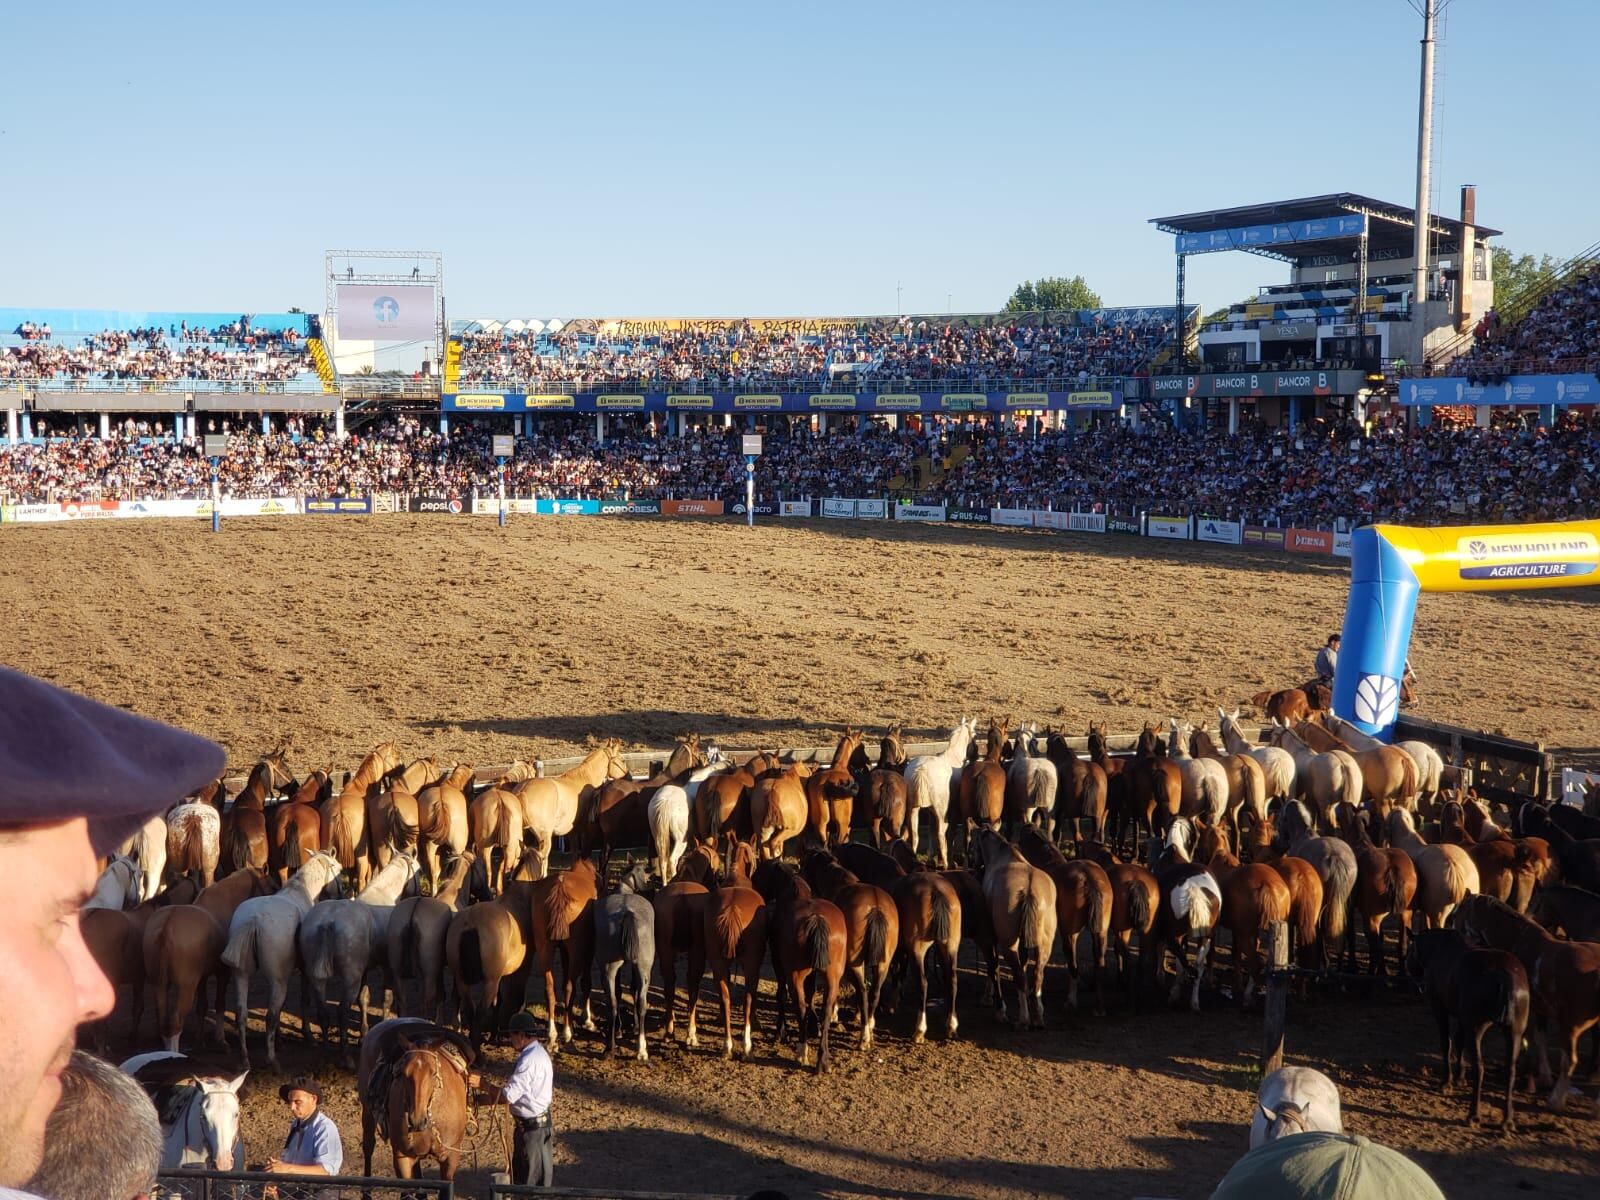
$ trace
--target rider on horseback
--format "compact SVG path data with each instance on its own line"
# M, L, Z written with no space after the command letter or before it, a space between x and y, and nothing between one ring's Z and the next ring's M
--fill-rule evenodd
M1319 682L1331 686L1335 672L1341 637L1340 633L1336 632L1329 635L1326 644L1316 653L1314 673Z

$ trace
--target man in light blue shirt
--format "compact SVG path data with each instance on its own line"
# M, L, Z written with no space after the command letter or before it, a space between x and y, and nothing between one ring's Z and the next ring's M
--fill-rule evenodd
M548 1052L534 1037L539 1026L531 1013L521 1010L511 1017L508 1027L511 1043L517 1054L511 1076L503 1088L489 1094L490 1102L509 1104L514 1121L516 1134L513 1149L513 1182L523 1185L551 1187L553 1179L553 1132L550 1114L553 1089L553 1068Z
M343 1159L342 1142L336 1124L320 1109L321 1091L317 1081L302 1075L280 1088L280 1097L287 1105L293 1119L282 1153L268 1161L264 1169L271 1173L306 1176L335 1176L341 1173Z

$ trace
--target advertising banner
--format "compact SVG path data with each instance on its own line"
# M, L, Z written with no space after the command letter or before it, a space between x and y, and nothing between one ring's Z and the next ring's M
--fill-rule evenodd
M1148 515L1146 521L1147 537L1176 540L1191 540L1190 521L1188 517Z
M340 339L383 341L431 341L435 334L436 310L434 285L396 285L336 284L337 334Z
M838 498L823 498L821 502L821 515L826 518L854 518L856 514L856 501L852 499Z
M7 506L5 510L5 520L9 523L34 523L57 522L64 520L60 504L51 503L47 504L27 504Z
M200 515L204 503L206 512L209 513L209 503L196 500L177 500L154 499L123 502L119 510L119 517L185 517L192 518Z
M947 505L934 505L900 504L895 506L895 519L905 521L944 522L947 515Z
M1107 532L1107 516L1102 513L1089 513L1073 512L1068 515L1068 529L1075 532L1085 532L1101 534Z
M589 499L539 499L535 501L535 512L539 515L597 515L601 512L600 501Z
M769 501L757 501L754 506L754 515L759 516L773 516L778 515L777 506ZM749 510L743 501L734 501L727 511L740 516L748 515Z
M1284 545L1288 551L1302 553L1332 554L1335 536L1331 530L1304 529L1291 527L1288 531Z
M1542 375L1516 375L1492 384L1461 377L1443 377L1409 380L1400 382L1399 400L1402 405L1568 406L1600 403L1600 379L1591 374L1567 373Z
M460 515L468 510L468 504L458 497L450 497L430 494L406 497L405 511L413 513L422 513L452 515Z
M537 501L530 498L518 498L508 497L505 502L507 515L534 515L537 511ZM497 496L478 496L472 500L471 510L474 515L498 516L500 502Z
M60 505L63 518L71 520L80 519L116 518L119 514L120 502L114 500L65 502Z
M1243 526L1240 522L1222 521L1208 518L1198 519L1196 526L1196 539L1200 541L1236 545L1241 544L1243 540Z
M1141 527L1139 519L1135 514L1117 512L1113 511L1106 515L1106 531L1112 533L1132 534L1136 535L1141 533Z
M1015 527L1030 527L1033 523L1033 515L1031 511L1026 509L1002 508L991 508L990 513L990 521L992 525Z
M1191 254L1292 244L1299 242L1317 242L1334 238L1358 237L1366 228L1366 217L1360 214L1340 213L1314 219L1254 225L1198 232L1183 232L1175 235L1175 253Z
M1068 408L1077 409L1109 409L1118 406L1116 398L1112 392L1106 391L1083 391L1069 393L1067 399Z
M974 524L990 524L989 509L948 508L946 516L947 521L955 523Z
M856 499L855 504L855 515L861 519L885 519L887 515L887 501L880 499Z
M811 517L813 505L810 499L798 501L781 501L779 508L779 515L783 517Z
M662 511L661 502L656 500L600 500L599 511L602 515L660 515Z
M1034 411L1042 411L1048 409L1049 399L1048 393L1007 393L1004 398L1006 409L1011 410ZM1069 396L1069 405L1071 400Z
M1352 553L1352 533L1348 531L1339 532L1335 531L1332 553L1337 557L1350 558Z
M1151 377L1147 382L1151 398L1213 397L1310 396L1353 395L1366 385L1363 373L1355 370L1297 370L1284 372L1240 372Z
M278 497L263 499L244 499L225 497L221 501L219 510L222 517L297 515L304 511L302 499L298 497ZM198 516L211 516L212 506L209 500L198 501Z
M1283 549L1285 542L1285 532L1282 528L1253 525L1245 525L1243 529L1243 544L1275 549Z
M306 514L369 514L373 511L371 497L330 497L326 498L308 498L303 502Z
M722 516L725 512L724 500L694 500L661 500L661 514L671 516Z
M1029 510L1034 528L1064 530L1069 528L1071 514L1067 512L1060 512L1052 510Z

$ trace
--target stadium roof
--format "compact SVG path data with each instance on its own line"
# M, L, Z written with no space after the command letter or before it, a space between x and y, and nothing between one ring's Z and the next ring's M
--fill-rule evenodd
M1374 257L1409 256L1414 246L1415 209L1352 193L1337 193L1320 196L1294 199L1150 219L1159 230L1174 234L1202 234L1248 227L1303 222L1349 214L1363 214L1368 217L1369 253ZM1292 244L1267 247L1235 243L1217 248L1235 248L1294 263L1321 255L1349 254L1358 237L1347 233L1318 238L1295 238ZM1459 251L1463 224L1457 219L1431 213L1429 225L1436 242L1436 254ZM1481 241L1503 232L1475 223L1476 239Z

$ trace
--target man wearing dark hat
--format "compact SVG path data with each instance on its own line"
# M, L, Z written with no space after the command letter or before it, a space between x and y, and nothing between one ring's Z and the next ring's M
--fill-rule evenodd
M1337 632L1329 635L1324 647L1320 648L1315 658L1315 676L1324 683L1331 685L1335 674L1337 658L1342 636Z
M513 1148L513 1183L550 1188L553 1180L553 1133L550 1114L553 1088L553 1067L548 1053L535 1036L538 1026L533 1015L523 1010L514 1014L507 1025L511 1044L517 1055L510 1078L503 1087L488 1093L489 1103L508 1103L514 1120L516 1135Z
M114 1005L113 989L90 955L79 930L78 913L96 883L96 855L109 854L148 819L221 774L225 759L220 748L201 738L67 692L16 671L0 667L0 965L0 1131L0 1199L29 1196L21 1188L41 1162L46 1121L61 1095L60 1075L72 1055L76 1025L106 1016Z
M342 1168L342 1143L337 1126L320 1108L321 1090L316 1080L304 1075L280 1087L280 1098L288 1107L293 1120L281 1154L267 1161L264 1170L271 1173L307 1176L321 1175L337 1176Z

